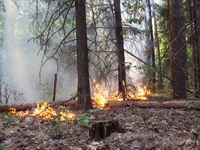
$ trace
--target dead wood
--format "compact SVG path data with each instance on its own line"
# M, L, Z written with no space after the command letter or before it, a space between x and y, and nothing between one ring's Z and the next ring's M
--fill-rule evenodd
M56 98L56 94L57 84L57 72L54 76L54 84L53 97L52 101L54 102Z
M10 107L11 108L15 108L17 112L18 111L22 111L31 110L35 110L33 109L37 107L37 104L38 103L23 103L25 104L21 104L5 105L0 105L0 113L5 112L9 112ZM56 102L48 102L48 103L51 107L56 108L60 106L63 106L71 108L75 108L77 103L77 101L72 99L69 100ZM39 102L38 104L41 105L43 104L43 102Z
M110 108L125 107L130 107L147 108L162 108L171 109L169 108L176 109L193 109L200 110L200 101L198 100L176 100L160 101L142 100L133 100L129 101L109 101L106 106Z
M92 125L92 126L89 133L90 137L90 139L95 141L99 141L111 135L111 133L117 132L122 133L126 132L125 131L120 125L118 121L116 120L110 119L112 120L102 120L98 121L93 124Z
M200 100L170 100L164 101L146 100L137 100L121 101L117 101L113 100L107 102L106 107L110 108L127 107L149 108L159 108L159 109L163 108L170 109L170 108L175 109L191 109L200 110ZM18 111L21 111L32 110L37 107L37 103L23 103L25 104L6 105L0 105L0 113L5 112L9 112L9 108L15 108L17 112ZM68 107L72 109L75 109L77 105L77 101L73 99L68 100L55 102L48 102L49 105L54 108L58 108L59 106L63 106ZM43 103L44 102L40 102L39 105L42 105Z

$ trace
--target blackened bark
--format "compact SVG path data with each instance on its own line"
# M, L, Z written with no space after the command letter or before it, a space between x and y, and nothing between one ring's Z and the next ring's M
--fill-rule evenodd
M53 97L52 101L54 102L56 98L56 94L57 84L57 74L58 73L54 74L54 84Z
M173 80L172 85L173 93L173 97L177 99L186 98L186 57L187 57L186 53L186 49L184 36L182 32L181 31L181 24L180 7L179 0L169 0L169 6L170 26L170 32L171 52L171 60L172 78Z
M125 133L125 129L123 129L118 121L116 120L110 119L112 120L102 120L98 121L93 124L92 125L92 126L89 132L90 138L90 139L95 141L99 141L111 135L111 133L117 132L121 133Z
M121 17L120 0L114 0L114 4L115 16L116 26L115 30L116 34L116 44L117 48L118 62L118 89L119 93L122 93L123 97L124 101L125 100L126 94L126 77L125 64L124 47L123 33Z
M86 19L86 14L85 5L86 1L84 0L75 0L76 18L76 27L77 45L77 64L78 82L78 86L77 90L78 96L78 109L81 109L86 110L92 108L91 98L90 93L89 72L89 66L87 41Z

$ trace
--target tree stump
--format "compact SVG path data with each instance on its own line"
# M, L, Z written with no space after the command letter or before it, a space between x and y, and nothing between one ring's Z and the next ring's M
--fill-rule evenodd
M90 139L95 141L99 141L111 135L111 133L117 132L122 133L126 132L125 131L120 125L118 121L116 120L100 120L102 121L98 121L93 124L92 125L92 126L89 133L90 137Z

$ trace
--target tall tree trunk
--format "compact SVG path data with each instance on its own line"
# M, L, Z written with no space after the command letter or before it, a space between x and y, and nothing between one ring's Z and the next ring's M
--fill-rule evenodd
M81 109L86 110L92 108L91 98L90 93L89 72L89 66L87 41L86 20L86 14L85 5L86 1L84 0L75 0L76 19L76 27L77 45L77 64L78 82L78 86L77 90L78 96L78 109Z
M2 59L3 55L3 52L4 38L2 34L0 37L0 103L3 103L3 98L2 93L3 95L2 91L3 81L2 82L3 78L3 59L2 61L3 57ZM5 13L4 3L2 2L0 2L0 4L3 6L0 6L4 8L0 8L4 10L4 12L1 12L0 16L0 20L2 20L3 24L2 22L2 26L0 26L1 29L4 29L4 21L3 14L1 13Z
M116 34L116 44L117 48L118 62L118 88L119 93L122 93L123 97L124 101L125 100L126 94L126 78L125 63L124 48L123 33L121 17L120 0L114 0L115 19L116 23L116 30L115 28Z
M173 80L172 85L173 93L173 97L177 99L186 98L186 57L187 57L186 53L186 49L184 36L182 32L181 31L181 24L180 7L179 0L169 0L169 6L170 26L170 32L171 52L171 60L172 78Z
M192 22L192 34L191 38L193 51L193 56L194 72L194 79L195 93L194 93L196 97L200 97L200 49L200 37L199 33L200 29L200 22L198 18L200 17L200 12L198 7L197 0L191 0L190 3L190 9L191 15L190 13L191 18L190 19Z
M161 59L160 47L158 35L157 22L156 14L155 10L156 11L154 7L155 7L155 3L154 0L153 1L153 12L154 24L153 22L154 26L154 36L155 42L154 41L155 45L155 46L157 49L157 53L158 63L158 67L160 71L161 72L162 72L162 68ZM158 81L157 88L159 89L163 89L163 83L162 74L158 72L157 79L158 77Z
M147 56L149 63L150 61L150 66L153 68L155 68L155 56L154 41L153 29L152 20L152 15L151 4L150 0L146 0L148 13L148 19L147 21L148 25L147 30L148 28L147 37L148 38L150 43L146 43L150 45L147 45L147 47L149 47L147 54L149 56ZM152 92L155 92L156 88L156 84L155 71L153 70L149 73L150 81L148 87Z

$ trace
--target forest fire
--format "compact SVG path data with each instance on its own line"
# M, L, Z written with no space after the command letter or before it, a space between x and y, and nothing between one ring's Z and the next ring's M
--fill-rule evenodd
M62 111L58 112L53 109L47 102L44 102L41 106L38 102L37 106L33 112L29 111L30 110L24 111L16 111L16 109L14 108L10 108L10 112L8 113L22 117L32 116L37 117L41 119L57 119L61 121L73 121L75 118L75 114L74 114L68 110L69 111Z
M106 105L108 101L112 100L119 101L123 101L123 99L121 95L116 92L109 92L103 88L98 84L96 84L95 87L96 88L96 92L93 93L93 106L100 109L106 109ZM134 90L134 92L129 90L128 90L126 94L125 92L126 96L126 99L129 100L147 100L147 95L151 94L150 90L147 89L145 85L144 87L140 87Z
M61 121L71 121L75 120L76 117L74 113L73 113L68 110L58 111L60 110L55 110L49 103L45 102L41 103L37 103L36 109L35 107L33 111L29 110L23 111L17 111L16 108L9 108L9 113L13 115L16 115L20 117L37 117L37 118L46 120L47 119L55 119ZM117 93L118 92L110 92L101 87L99 84L96 84L95 87L95 92L93 92L92 99L93 106L96 108L102 109L106 109L110 108L107 106L108 101L123 101L122 95ZM142 88L132 89L133 90L128 89L126 93L126 100L147 100L147 98L146 96L150 94L150 91L145 87L140 87Z

